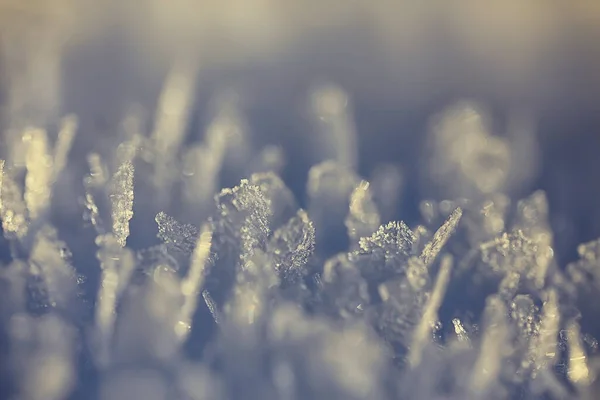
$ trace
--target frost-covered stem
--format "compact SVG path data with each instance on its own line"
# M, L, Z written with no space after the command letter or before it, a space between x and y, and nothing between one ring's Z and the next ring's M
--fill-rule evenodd
M497 379L500 373L503 357L503 350L508 333L506 322L506 307L499 298L492 296L487 301L485 312L486 325L485 330L480 346L479 355L475 363L471 377L471 390L477 395L484 393Z
M0 211L0 216L2 220L2 227L4 234L7 239L12 239L21 238L26 235L28 230L27 207L23 199L22 190L21 186L16 182L11 173L4 169L2 179L2 199ZM13 241L10 246L14 246Z
M462 209L459 207L452 212L444 224L437 230L432 239L425 247L421 255L421 259L426 266L429 268L443 247L447 242L456 229L463 213Z
M99 247L97 254L102 270L96 310L96 323L100 336L100 347L98 356L100 365L105 367L110 361L110 349L116 316L115 311L116 305L118 300L128 283L135 265L132 252L127 249L122 248L115 237L111 234L103 236L99 236L96 241Z
M355 168L357 163L357 135L354 122L348 112L348 96L343 90L336 86L332 85L328 85L315 91L312 97L312 110L319 124L323 138L321 145L325 147L328 152L325 156L326 159L332 159L344 166L351 168Z
M78 118L74 115L68 115L61 120L61 127L58 134L57 142L54 149L54 165L53 178L55 181L59 177L67 163L68 155L71 149L75 135L76 135L78 127Z
M187 275L181 283L181 291L184 301L175 329L176 333L181 340L185 340L191 328L191 320L196 309L199 293L204 281L205 271L206 266L210 253L213 232L209 225L205 225L198 239L196 246L192 255L191 264Z
M547 299L544 303L542 309L542 317L540 329L535 345L534 351L537 365L542 367L546 366L550 366L554 364L557 358L557 340L560 324L560 312L558 306L558 296L554 290L549 290Z
M203 298L215 322L215 323L219 324L220 322L220 318L216 303L210 294L211 293L206 290L205 289L202 293Z
M350 202L349 213L346 218L345 222L351 242L351 245L356 248L358 245L360 238L370 236L377 230L381 223L381 220L376 206L373 200L369 182L365 181L361 181L361 183L355 188L350 197Z
M50 202L52 178L53 178L52 159L49 153L48 140L46 131L42 129L29 129L24 134L23 139L26 144L26 148L25 163L27 171L25 182L25 193L24 197L30 219L35 220L46 210Z
M185 63L179 63L172 68L167 77L160 97L155 119L155 129L151 136L154 144L155 168L155 176L157 187L164 190L168 190L173 172L173 162L184 138L189 112L193 98L195 77L194 69Z
M129 161L125 161L119 168L113 178L110 191L112 223L113 233L120 245L124 247L129 233L129 222L133 215L134 185L134 165Z
M453 263L452 256L447 255L442 259L440 268L433 290L425 307L423 315L419 324L413 333L413 337L408 358L411 366L415 367L420 363L423 346L426 345L427 340L433 326L437 320L438 316L438 311L444 298L447 286L449 281Z
M568 339L569 345L569 355L567 376L572 383L577 387L586 386L590 383L590 371L587 362L587 357L583 347L580 335L580 328L578 322L572 321L568 326L568 331L569 335Z

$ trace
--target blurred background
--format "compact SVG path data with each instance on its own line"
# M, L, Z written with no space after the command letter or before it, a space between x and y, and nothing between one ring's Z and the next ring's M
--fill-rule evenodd
M282 175L302 202L309 166L325 157L315 145L315 131L307 100L315 87L330 83L344 90L357 139L358 171L367 178L381 162L400 166L403 178L402 201L394 217L413 223L419 218L418 205L423 198L441 199L462 194L422 185L422 158L426 152L432 116L463 98L483 105L492 135L518 137L527 130L526 145L513 169L528 171L509 192L512 198L520 198L538 188L548 192L558 258L563 262L575 259L577 244L600 236L600 191L597 172L600 168L600 4L593 0L511 0L484 2L473 0L388 1L328 0L236 0L227 2L212 0L103 0L0 0L0 120L2 156L10 160L11 138L26 125L53 126L59 117L71 113L78 115L80 129L67 173L61 184L66 188L79 186L86 167L85 157L89 151L108 152L114 145L123 119L134 109L140 112L150 131L165 79L173 68L183 65L191 72L183 85L193 88L186 138L189 143L201 140L216 100L227 89L235 92L255 151L268 144L280 146L286 156ZM77 207L77 195L60 197L59 211ZM224 185L236 184L238 177L224 177Z

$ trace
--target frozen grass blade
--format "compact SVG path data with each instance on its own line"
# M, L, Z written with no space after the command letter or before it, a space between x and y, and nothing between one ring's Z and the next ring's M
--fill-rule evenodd
M578 323L572 320L567 327L568 335L569 351L568 368L567 375L570 381L577 387L586 387L590 382L591 377L586 354L583 348L583 345L580 333L580 328Z
M191 105L194 86L194 72L190 65L182 63L172 68L166 80L160 97L155 119L155 128L152 134L152 140L154 144L155 170L156 183L159 188L168 191L173 178L175 157L184 139Z
M105 368L110 362L110 357L113 334L116 316L116 309L117 303L121 295L127 286L135 265L134 257L131 251L122 247L117 238L110 234L97 237L96 242L99 248L97 255L102 270L100 280L95 317L99 335L99 348L97 356L99 365Z
M453 261L451 256L446 256L442 259L439 272L435 282L434 287L425 306L422 318L419 324L414 331L408 359L411 366L414 367L420 363L422 350L427 343L432 329L438 318L438 310L442 303L450 277Z
M462 208L456 208L450 215L444 224L437 230L432 239L424 248L421 255L421 259L426 266L430 266L438 255L440 251L449 239L456 229L463 213Z
M26 145L26 150L25 161L27 172L25 180L25 192L24 197L30 220L35 220L42 214L43 214L49 205L51 192L53 164L52 159L49 153L48 140L46 131L39 129L30 129L25 132L23 138Z
M209 225L205 225L202 229L192 256L190 267L186 277L181 281L181 293L183 294L184 302L180 312L180 316L175 329L177 334L181 340L185 340L191 329L191 320L196 309L198 299L204 280L206 265L209 259L212 239L212 231Z
M54 162L53 180L57 180L67 164L69 152L70 152L78 127L78 118L74 115L70 115L63 118L61 122L61 126L58 135L57 141L55 145L53 158Z
M486 322L485 329L481 343L478 357L474 366L470 385L471 389L475 395L483 395L485 391L492 390L491 386L497 381L501 372L502 363L509 332L506 321L507 310L502 301L496 297L489 297L486 302L485 317Z
M355 248L358 246L360 238L370 236L377 230L381 223L381 219L376 206L373 200L369 182L363 180L354 190L350 197L350 210L345 222L351 242Z
M220 324L220 319L219 314L216 303L210 294L207 290L203 290L205 291L202 291L202 296L216 324Z

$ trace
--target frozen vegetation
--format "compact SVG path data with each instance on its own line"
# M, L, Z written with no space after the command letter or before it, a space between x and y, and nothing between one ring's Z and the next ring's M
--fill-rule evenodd
M600 240L579 245L580 260L565 266L555 261L547 198L540 190L515 203L508 195L528 175L520 161L527 137L491 135L484 113L476 104L461 102L432 117L426 152L422 154L421 183L445 197L445 201L422 199L419 225L391 220L402 192L402 171L393 165L380 165L368 181L357 172L358 142L347 95L337 86L322 86L306 100L318 126L314 133L327 157L308 171L305 199L297 199L278 173L286 157L281 148L252 149L242 113L231 96L224 99L200 142L190 144L185 138L192 93L186 71L177 69L166 80L152 131L146 133L137 113L128 116L118 143L87 156L88 170L71 194L60 181L71 168L70 148L78 133L76 116L67 116L55 127L31 127L4 141L11 158L0 162L2 243L0 274L0 378L2 398L36 400L83 399L547 399L596 399L600 391L598 343L585 323L599 316L600 276ZM58 215L56 205L73 194L79 197L79 209ZM222 175L237 176L239 185L222 188ZM157 241L148 247L144 244L150 230ZM69 249L67 237L78 247Z

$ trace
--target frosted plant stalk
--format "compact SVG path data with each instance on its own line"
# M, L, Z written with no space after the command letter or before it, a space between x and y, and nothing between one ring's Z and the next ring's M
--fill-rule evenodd
M187 121L190 110L194 88L194 74L191 66L181 63L173 67L166 78L156 114L155 127L152 137L154 143L155 169L156 182L159 188L168 189L167 185L171 182L172 164L184 138Z
M459 207L452 212L444 224L437 230L432 239L424 248L421 255L421 259L426 266L430 266L450 237L456 229L463 213L462 209Z
M2 227L6 238L22 238L27 234L28 230L27 207L23 198L23 194L21 186L17 183L12 175L12 171L4 169L2 180L2 207L0 210L0 215L2 219Z
M535 356L537 367L551 367L555 362L558 357L557 339L560 326L560 313L558 305L558 297L555 290L550 290L547 295L547 299L544 303L542 309L542 319L538 337L534 342L535 346L534 351L536 352Z
M351 240L354 247L358 246L360 238L370 236L377 230L381 223L380 217L376 206L373 200L369 182L365 181L361 181L361 183L355 188L350 197L350 202L349 213L345 221L346 226Z
M576 386L585 386L589 384L591 378L586 356L580 334L580 328L578 322L572 321L568 326L568 331L569 355L567 376L572 383Z
M66 166L69 153L71 149L78 127L78 118L74 115L70 115L63 118L61 123L61 127L58 133L58 137L54 149L54 166L53 179L56 181Z
M422 350L426 344L433 325L437 322L439 308L442 303L450 277L453 261L451 256L445 256L442 260L439 272L433 289L427 302L420 322L413 333L413 337L408 358L412 367L416 366L420 363Z
M487 321L477 360L473 368L473 372L471 378L471 388L475 394L481 394L493 384L497 379L500 373L502 363L504 347L508 334L505 318L507 311L505 306L499 298L492 296L487 301L485 312L485 317Z
M96 323L99 330L100 336L99 362L101 366L106 366L110 360L110 349L116 315L116 309L117 301L128 284L135 265L135 263L132 252L128 249L122 247L115 236L111 234L97 237L96 243L99 247L97 255L102 270L98 295L96 311Z
M205 271L206 265L209 259L212 239L212 230L209 225L205 225L202 229L192 256L191 263L188 273L181 283L181 290L184 300L179 319L175 328L177 334L181 340L185 339L191 329L191 320L196 309L199 293L204 281Z
M216 303L210 294L207 290L203 290L202 292L202 296L215 322L215 323L219 324L220 323L220 319Z
M121 165L112 179L110 191L112 224L113 232L120 245L124 247L130 232L129 227L129 222L133 215L134 185L134 167L131 162L127 161Z
M25 193L24 197L30 219L35 220L42 214L49 205L51 193L51 187L53 175L52 170L52 159L49 154L48 140L46 131L39 129L29 129L24 134L23 139L26 144L26 150L25 161L27 172L25 180Z

